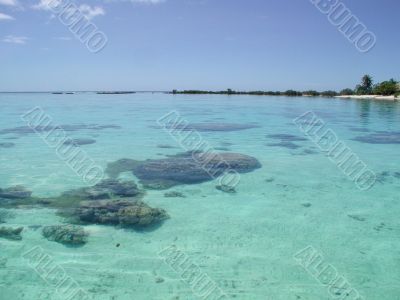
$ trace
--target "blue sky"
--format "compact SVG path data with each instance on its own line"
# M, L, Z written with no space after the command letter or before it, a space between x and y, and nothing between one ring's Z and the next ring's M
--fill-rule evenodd
M201 89L217 90L229 88L240 90L285 90L291 88L302 90L313 89L321 90L353 87L364 73L371 73L377 82L393 77L399 80L400 62L399 56L400 0L341 0L377 37L377 44L369 53L360 53L328 20L309 0L88 0L74 1L90 19L108 38L107 46L98 53L91 53L57 17L53 12L40 5L44 0L0 0L0 91L96 90L144 90Z

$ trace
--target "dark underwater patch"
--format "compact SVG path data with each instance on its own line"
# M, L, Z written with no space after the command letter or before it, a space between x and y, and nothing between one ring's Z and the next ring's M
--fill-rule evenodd
M31 197L31 192L20 186L3 189L0 190L0 207L11 208L19 208L37 206L41 206L49 208L57 209L57 214L65 218L70 224L93 224L116 225L134 229L153 228L162 224L169 216L165 210L151 207L142 201L144 195L144 191L139 189L133 181L126 181L106 179L93 186L67 191L58 197L46 198ZM53 227L50 231L65 233L65 228ZM13 229L3 229L5 235L13 235ZM61 240L64 244L64 233ZM49 236L54 234L49 232ZM67 233L67 237L71 234Z
M296 144L292 142L286 141L281 141L283 142L275 143L268 143L267 146L274 147L278 147L285 148L293 150L295 150L299 148L301 148L301 146Z
M312 149L304 149L304 150L298 153L292 153L292 155L297 155L301 156L310 155L315 155L321 153L317 151Z
M400 132L398 131L381 131L363 136L359 136L352 139L353 140L363 143L374 144L400 144Z
M6 199L23 199L30 198L32 193L32 192L26 189L25 187L19 185L17 186L11 187L3 189L0 188L0 200L1 198Z
M4 238L9 240L18 241L22 240L21 232L22 232L24 228L22 227L17 228L7 227L0 227L0 238Z
M96 140L88 138L79 138L75 139L69 139L64 142L64 145L68 145L79 146L92 144L96 143Z
M109 164L105 172L111 176L117 176L122 172L130 170L141 182L146 188L153 189L167 189L176 185L185 184L195 184L210 181L220 176L229 169L233 170L239 173L245 173L250 172L261 167L260 162L256 159L246 155L235 153L214 153L190 152L185 152L162 159L154 159L143 161L137 161L125 159Z
M173 149L177 147L165 144L160 144L156 146L158 147L156 148L165 149Z
M87 243L87 239L89 235L89 233L85 231L83 227L79 226L69 225L56 225L54 226L45 226L42 231L42 234L47 240L56 242L62 244L72 246L81 246Z
M382 171L383 172L376 173L376 182L383 184L388 183L393 183L395 179L396 180L400 179L400 172Z
M105 124L107 125L93 124L65 124L67 125L50 126L52 125L46 126L36 126L34 129L28 126L23 126L11 128L8 128L0 130L0 135L9 134L15 134L24 135L31 134L37 132L42 133L49 132L55 129L61 129L68 132L72 132L82 130L95 130L116 129L120 129L120 126L111 124L111 125Z
M101 201L91 201L81 204L79 208L75 210L73 216L77 218L82 222L92 224L115 225L140 229L158 224L169 218L169 217L165 210L157 208L153 208L140 201L131 202L133 201L109 200Z
M275 139L287 142L303 141L307 141L307 138L300 136L289 134L269 134L271 135L267 135L267 138Z
M123 198L130 197L136 197L141 195L142 193L137 186L134 181L123 181L112 179L106 179L93 186L78 189L65 192L63 194L64 197L77 198L85 200L98 200L111 199L114 197L119 197Z
M0 148L11 148L15 146L15 143L7 142L0 142Z
M308 139L304 137L296 135L290 134L270 134L265 137L276 140L278 140L281 142L272 143L268 143L267 146L274 147L279 147L294 150L301 148L301 146L293 142L300 142L307 141Z

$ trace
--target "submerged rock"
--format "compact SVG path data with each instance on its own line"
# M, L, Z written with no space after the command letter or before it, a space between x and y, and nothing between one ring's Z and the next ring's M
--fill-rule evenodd
M96 140L88 138L80 138L76 139L69 139L64 142L64 145L72 145L74 146L87 145L96 143Z
M24 228L23 227L15 228L16 229L9 227L0 227L0 238L3 238L11 240L22 240L21 232L22 232Z
M91 187L87 187L70 191L63 193L62 197L70 197L79 198L85 200L93 200L110 199L114 197L133 197L141 195L141 192L138 188L134 181L123 181L112 179L106 179Z
M348 214L348 218L349 217L357 221L364 222L362 221L366 221L366 218L364 216L357 214Z
M236 193L236 189L232 186L226 185L219 185L215 187L217 188L216 189L223 192L232 194Z
M275 143L268 143L267 146L274 147L280 147L290 149L296 150L295 149L301 148L302 147L292 142L284 141L283 142Z
M130 227L142 227L156 224L163 221L169 217L165 210L156 208L152 208L146 204L140 201L135 202L118 200L103 200L101 201L82 203L81 207L75 210L74 215L80 221L93 224L118 225Z
M143 188L149 190L164 190L168 189L177 185L177 182L169 180L163 180L159 179L161 180L150 180L142 181Z
M128 159L120 159L120 160L110 163L109 162L105 171L109 176L111 178L118 178L119 175L124 172L132 171L134 167L138 165L140 162L136 160Z
M295 142L307 141L308 140L304 137L299 136L290 134L271 134L266 136L268 138L277 140L281 140L279 142L273 143L268 143L267 146L276 147L280 147L294 150L302 147L294 143Z
M307 155L311 155L318 154L319 152L315 150L311 149L304 149L302 153L301 154Z
M15 146L15 144L10 142L0 142L0 148L11 148Z
M265 182L270 183L276 180L274 179L276 178L270 177L266 179L265 178Z
M157 145L157 148L164 149L172 149L176 148L176 147L169 145L163 144L159 144L161 145Z
M152 159L144 161L139 161L128 159L121 159L108 165L106 172L110 177L117 178L121 172L132 171L141 181L144 188L161 190L170 188L180 184L191 184L200 183L212 180L220 176L229 169L241 173L250 172L261 167L261 165L257 159L246 155L235 153L205 153L192 151L178 154L162 159Z
M353 139L353 140L364 143L373 144L400 144L400 131L398 132L381 131L363 136L359 136Z
M25 187L19 185L17 186L16 186L4 189L0 189L0 198L11 199L21 199L30 198L32 193L32 192L26 189Z
M84 245L87 241L88 234L83 228L79 226L69 225L58 225L56 226L47 226L43 228L42 233L47 240L57 242L62 244L71 245Z
M164 197L169 198L185 198L185 195L182 193L175 191L170 191L172 192L168 192L164 194Z
M139 162L133 165L132 173L138 177L144 185L151 185L156 186L160 189L165 188L169 188L175 185L184 184L193 184L200 183L212 180L222 175L229 170L233 170L239 173L245 173L250 172L261 167L260 162L256 159L246 155L235 153L213 153L191 152L180 154L163 159L148 160L143 162Z
M281 140L282 141L292 142L297 141L307 141L307 138L300 136L289 134L271 134L266 136L268 137L268 138Z

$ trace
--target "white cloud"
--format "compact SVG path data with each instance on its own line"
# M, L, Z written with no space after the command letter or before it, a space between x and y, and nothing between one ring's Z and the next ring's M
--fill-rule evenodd
M36 4L32 6L34 9L43 10L51 10L51 7L55 7L60 4L61 4L62 1L60 0L40 0L39 3Z
M101 15L105 15L105 12L103 8L98 6L94 7L90 7L92 6L85 4L83 4L79 6L79 9L89 20L97 16Z
M74 6L67 7L67 10L71 12L71 13L76 10L76 6L79 9L80 13L84 15L88 20L92 19L97 16L104 15L105 15L105 11L102 7L98 6L93 6L93 7L87 4L75 5L74 3ZM51 7L54 7L60 4L62 4L62 0L40 0L40 2L35 5L31 6L35 9L40 10L47 10L47 11L51 10Z
M17 6L18 3L17 0L0 0L0 5L16 6Z
M17 44L26 44L26 42L29 38L23 36L19 36L7 35L3 40L3 42Z
M6 14L4 14L0 12L0 21L7 20L13 20L15 19L11 16Z

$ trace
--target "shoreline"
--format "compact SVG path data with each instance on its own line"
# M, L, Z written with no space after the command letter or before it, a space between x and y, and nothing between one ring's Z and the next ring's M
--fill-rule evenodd
M396 101L400 100L400 97L397 97L393 95L391 96L373 95L343 95L341 96L335 96L335 98L343 99L347 99L366 100L375 100L392 101Z

